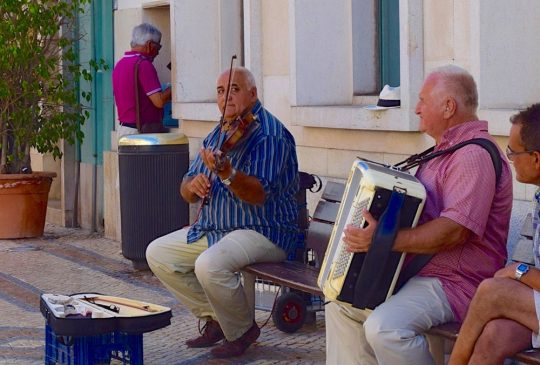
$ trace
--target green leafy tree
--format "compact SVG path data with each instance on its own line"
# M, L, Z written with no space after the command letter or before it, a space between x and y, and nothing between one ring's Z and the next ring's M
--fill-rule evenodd
M89 116L89 112L82 104L77 85L79 79L91 80L91 70L100 67L107 67L92 61L85 69L77 61L77 48L80 36L77 31L77 18L91 0L2 0L0 4L0 83L0 173L15 173L30 172L30 148L34 147L39 153L51 153L55 159L63 155L57 143L63 139L72 144L83 139L83 134L80 127ZM90 101L91 94L83 94L82 101Z

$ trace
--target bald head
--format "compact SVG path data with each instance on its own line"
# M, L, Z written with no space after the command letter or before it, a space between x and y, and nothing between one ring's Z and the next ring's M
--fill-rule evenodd
M255 84L255 80L252 73L247 69L243 67L234 67L230 79L230 91L226 93L229 86L229 70L222 72L218 78L216 84L218 107L223 114L226 120L231 120L241 115L255 105L257 101L257 89Z
M253 75L250 70L244 67L234 67L232 70L233 77L239 77L246 81L246 86L250 88L256 87L256 84L255 79ZM224 77L228 78L230 70L228 69L226 70L225 70L219 75L218 80Z

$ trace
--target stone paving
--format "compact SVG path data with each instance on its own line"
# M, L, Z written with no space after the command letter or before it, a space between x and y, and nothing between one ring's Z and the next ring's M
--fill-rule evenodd
M131 262L122 256L119 242L106 239L99 234L77 229L70 229L47 224L44 236L40 238L16 240L0 240L0 365L31 365L44 363L44 329L45 321L39 309L39 294L44 293L67 294L86 292L95 292L145 301L172 308L173 317L171 325L159 330L144 334L144 354L145 364L153 365L244 364L325 364L325 334L323 313L317 312L315 323L306 325L294 334L286 334L275 328L271 319L264 328L258 340L243 356L229 360L218 360L210 357L207 349L188 349L183 341L198 334L197 321L159 282L149 271L134 271ZM260 326L269 318L269 312L257 310L256 319Z

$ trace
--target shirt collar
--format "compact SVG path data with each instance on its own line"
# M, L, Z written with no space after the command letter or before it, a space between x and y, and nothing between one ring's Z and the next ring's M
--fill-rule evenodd
M255 114L259 113L262 108L262 106L261 102L257 99L257 101L256 102L252 108L252 113Z
M126 51L124 55L126 57L142 57L140 58L151 60L151 57L148 56L137 51Z
M450 147L460 142L473 138L478 131L488 132L488 125L487 121L479 120L475 120L462 123L452 127L445 131L439 143L436 148L437 150Z

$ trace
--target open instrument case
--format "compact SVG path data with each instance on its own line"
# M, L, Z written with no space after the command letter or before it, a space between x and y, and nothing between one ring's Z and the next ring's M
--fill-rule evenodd
M82 293L70 295L42 294L40 301L40 309L48 324L57 335L70 336L90 336L119 331L130 334L140 334L152 331L168 326L172 315L170 308L136 300L93 293Z

